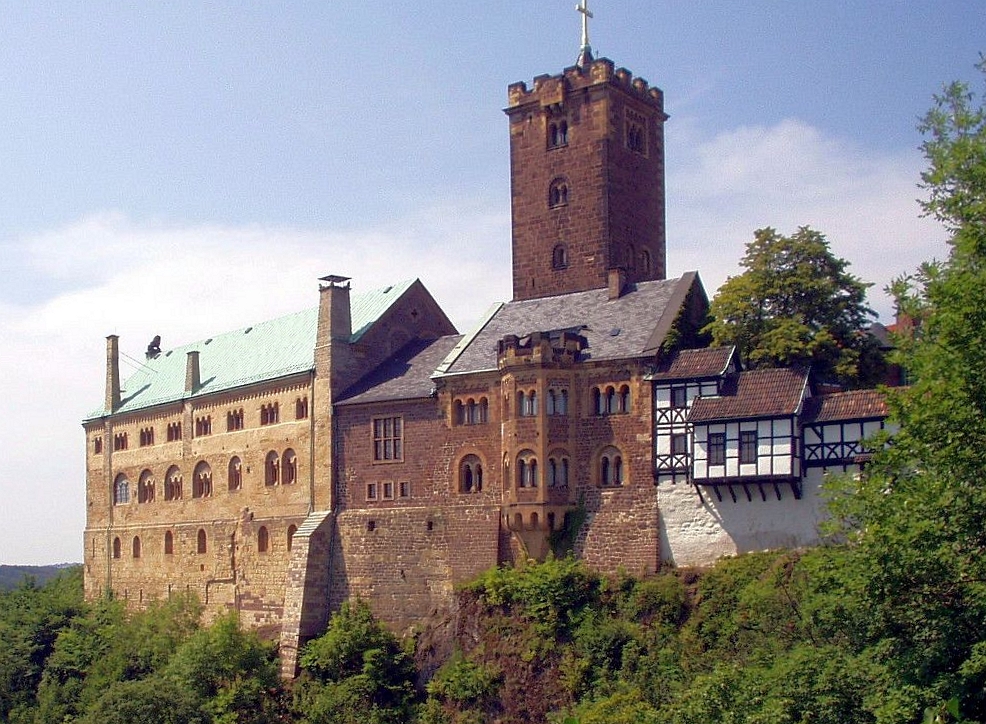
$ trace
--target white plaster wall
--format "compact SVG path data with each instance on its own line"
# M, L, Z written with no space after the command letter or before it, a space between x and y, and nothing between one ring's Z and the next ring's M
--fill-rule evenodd
M749 486L754 500L748 501L741 487L736 485L737 502L733 502L726 489L721 489L723 500L718 501L712 488L703 488L701 499L692 484L681 482L675 484L663 483L657 487L661 532L661 562L679 566L698 566L711 564L722 557L760 550L803 547L817 544L820 540L819 526L826 516L824 503L818 492L824 473L824 468L809 468L804 478L802 499L796 499L789 484L780 485L782 500L778 501L772 485L764 485L768 500L763 500L756 486ZM842 468L833 470L841 475Z

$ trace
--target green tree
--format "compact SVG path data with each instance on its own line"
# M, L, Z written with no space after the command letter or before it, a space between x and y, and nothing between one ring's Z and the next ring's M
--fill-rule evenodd
M416 696L414 681L416 670L412 659L401 647L396 638L377 621L365 601L346 602L330 621L325 634L309 643L300 658L304 675L296 689L296 706L307 724L396 724L411 720Z
M846 484L846 494L836 499L835 509L851 537L847 587L861 591L869 613L868 643L896 678L888 689L917 692L916 702L931 706L930 713L950 722L956 710L967 720L986 720L986 495L982 481L986 443L986 109L963 83L947 85L920 127L927 137L923 147L930 168L921 176L929 196L924 210L945 224L951 233L949 258L923 275L915 294L923 304L920 326L905 344L904 360L914 381L910 388L890 395L892 417L899 427L892 444L879 451L863 480ZM911 711L886 721L915 719L919 712ZM978 66L986 74L986 62Z
M864 330L874 313L865 304L866 290L870 285L848 273L849 262L833 256L824 235L805 226L789 237L771 228L757 230L740 263L745 272L727 279L711 303L710 313L713 318L704 331L711 334L715 345L736 345L741 356L749 366L811 365L822 378L854 386L873 384L882 374L878 344Z

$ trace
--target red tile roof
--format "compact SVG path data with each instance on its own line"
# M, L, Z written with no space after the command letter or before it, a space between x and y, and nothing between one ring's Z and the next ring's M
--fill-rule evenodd
M735 354L735 346L680 350L660 364L656 372L649 377L653 380L669 381L673 380L715 377L725 373Z
M885 395L876 390L857 390L819 396L806 400L803 418L804 423L887 417L888 412Z
M771 368L746 371L727 377L721 397L700 397L693 402L689 417L690 422L708 422L717 420L771 417L793 415L799 411L808 381L808 371L800 369Z

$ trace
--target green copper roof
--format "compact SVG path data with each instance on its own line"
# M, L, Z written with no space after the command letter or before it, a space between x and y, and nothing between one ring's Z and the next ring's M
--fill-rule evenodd
M114 413L126 413L191 397L198 397L246 385L313 370L318 314L316 307L165 351L147 361L122 384L120 407ZM350 303L353 332L350 341L355 342L418 280L408 280L368 292L351 295ZM185 392L187 354L193 351L199 351L200 387L190 395ZM109 412L101 408L88 415L90 419L105 416Z

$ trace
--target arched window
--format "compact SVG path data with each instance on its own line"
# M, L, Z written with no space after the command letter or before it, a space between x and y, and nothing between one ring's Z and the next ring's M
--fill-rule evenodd
M200 461L196 466L193 475L193 498L211 497L212 492L212 481L211 468L208 463L204 461Z
M228 466L228 490L233 491L242 489L242 464L240 458L235 456L230 459Z
M153 502L155 498L155 485L153 476L150 470L143 470L140 476L138 486L138 503L146 503Z
M539 481L537 460L533 452L529 450L525 450L518 455L517 462L517 486L521 488L533 488L538 486Z
M141 558L141 542L139 536L135 536L132 541L132 558Z
M112 544L113 550L113 558L117 559L121 558L122 550L122 546L121 541L119 537L115 537Z
M463 404L460 400L455 400L453 404L453 418L456 424L468 424L468 420L465 412L465 408Z
M130 503L130 497L129 482L124 474L117 475L114 485L114 505L120 505Z
M282 456L282 484L286 485L295 483L297 481L298 469L296 455L292 449L287 449Z
M599 388L593 388L592 394L593 400L593 409L597 415L602 415L606 414L606 398L601 392Z
M484 424L488 422L489 414L489 400L485 397L481 397L477 406L477 418L476 422L480 424Z
M567 181L563 178L557 178L550 183L549 188L548 199L549 207L554 208L561 207L567 205L569 201L569 186Z
M267 455L265 461L265 486L273 486L278 483L279 473L279 461L277 451L270 451Z
M547 405L547 414L552 416L559 415L567 415L567 406L568 397L567 390L561 390L549 389L546 403Z
M275 424L279 422L279 404L276 402L268 404L262 405L261 410L261 424L262 426Z
M480 459L477 455L471 454L464 457L459 466L459 493L477 493L482 491L483 487L483 467Z
M258 552L263 553L267 552L269 547L269 535L268 530L265 526L261 526L258 531L257 540L257 548Z
M286 546L288 551L291 551L293 547L293 539L297 530L297 526L292 524L288 527L287 534L287 541Z
M558 244L553 248L552 255L552 269L564 269L568 267L569 263L567 248L564 244Z
M630 413L630 389L628 385L622 385L619 390L618 394L619 398L618 406L621 413Z
M164 553L167 555L173 554L174 550L173 539L173 535L171 531L166 531L164 538Z
M522 417L537 416L537 394L535 390L529 391L520 391L518 394L518 414Z
M308 398L306 397L296 399L296 408L295 410L296 420L306 419L308 416Z
M568 144L568 125L567 120L552 121L548 126L548 148L554 148L564 146Z
M623 460L621 452L616 448L611 446L602 450L599 457L598 468L598 484L604 487L614 487L623 485L625 481Z
M165 482L165 501L182 499L182 476L178 466L171 466L166 473Z
M560 487L568 485L569 461L567 457L563 451L555 451L549 459L547 483L548 487Z
M640 263L642 272L646 275L651 272L651 258L650 253L647 249L642 249L640 255Z
M197 553L201 554L205 554L207 551L207 537L206 533L204 529L199 529L197 535Z
M606 402L606 412L609 414L614 414L619 412L619 400L615 388L611 387L607 387L605 392Z

